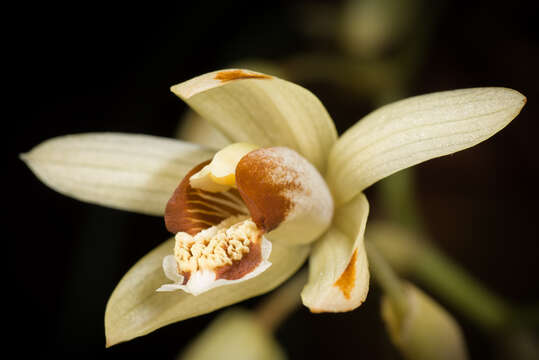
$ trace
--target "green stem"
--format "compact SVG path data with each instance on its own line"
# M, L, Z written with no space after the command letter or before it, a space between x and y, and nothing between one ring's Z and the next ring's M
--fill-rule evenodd
M421 250L412 269L412 275L455 308L484 329L490 331L500 331L510 324L512 317L512 312L509 306L502 299L491 292L478 281L467 273L459 266L433 247L425 246Z
M403 319L408 309L409 304L402 283L389 264L384 258L373 243L366 242L366 246L369 262L369 268L373 277L379 286L381 287L396 311L399 318Z
M389 218L405 226L410 229L417 230L422 229L423 225L419 210L417 209L416 195L414 187L415 179L415 174L413 168L409 168L398 172L386 178L381 180L378 184L380 191L379 199Z
M272 332L294 311L300 306L301 302L300 292L307 281L308 275L308 269L304 269L265 299L258 306L255 311L259 322L267 329Z
M395 258L395 245L382 247L384 254L389 261L404 260L407 265L406 271L438 296L482 328L488 331L502 331L514 321L514 314L509 305L501 298L491 292L477 280L426 240L420 241L412 241L404 239L390 239L396 242L401 241L400 248L408 250L400 254L408 259ZM418 208L414 191L414 176L413 169L408 169L383 180L380 184L380 194L382 202L390 219L410 230L415 231L418 235L412 234L412 237L421 238L422 228L422 217Z

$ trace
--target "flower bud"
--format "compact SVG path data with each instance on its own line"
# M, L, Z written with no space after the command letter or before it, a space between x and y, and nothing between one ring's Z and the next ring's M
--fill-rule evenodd
M406 312L401 316L388 297L382 297L381 311L382 317L386 324L391 340L407 360L429 360L433 359L444 360L454 360L467 359L467 353L465 343L459 326L449 313L423 292L411 284L405 284L405 290L408 304Z
M258 359L261 360L274 360L285 359L286 357L282 349L269 332L258 323L253 315L247 311L236 309L228 311L221 315L189 345L187 349L181 355L178 359L201 360L227 359L242 360Z

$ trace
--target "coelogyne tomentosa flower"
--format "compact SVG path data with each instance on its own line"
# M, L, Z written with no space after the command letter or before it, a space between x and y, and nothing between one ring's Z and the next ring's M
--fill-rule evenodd
M172 91L235 143L219 151L180 141L149 136L105 133L64 136L46 141L21 157L43 182L60 192L88 202L154 215L165 215L166 226L175 236L142 258L121 280L108 302L105 319L108 346L146 334L170 323L202 314L271 290L292 275L309 256L309 278L301 295L304 304L314 312L337 312L354 310L363 302L368 292L369 274L363 238L368 212L368 203L362 191L382 178L423 161L470 147L488 138L504 127L520 112L526 98L517 91L504 88L478 88L442 92L410 98L383 107L366 116L338 138L333 122L324 107L314 95L298 85L253 71L232 69L208 73L172 87Z

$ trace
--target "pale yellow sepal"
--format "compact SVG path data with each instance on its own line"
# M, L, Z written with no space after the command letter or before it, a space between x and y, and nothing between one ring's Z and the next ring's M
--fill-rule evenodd
M344 133L332 149L329 156L327 180L338 205L349 200L364 189L377 181L398 171L429 159L453 153L470 147L489 138L508 124L518 114L525 103L526 98L515 90L504 88L475 88L441 92L409 98L383 107L369 114Z
M258 323L257 318L247 311L239 309L233 309L225 312L212 322L209 327L202 332L188 347L180 356L178 360L216 360L220 359L249 360L255 359L260 360L285 360L286 356L283 350L274 338L272 334Z
M215 288L200 295L195 296L182 292L159 292L155 291L163 284L169 282L163 271L162 264L163 258L172 253L175 239L171 239L149 253L133 266L121 280L112 294L108 302L105 315L105 327L107 346L111 346L149 333L168 324L210 312L223 307L263 293L268 292L290 277L304 262L309 252L309 246L286 247L279 244L273 244L271 255L269 261L273 264L270 268L255 278L239 283Z
M309 280L301 294L303 302L312 312L341 312L350 311L361 305L367 296L369 285L369 276L368 263L364 243L364 235L369 209L368 201L363 194L359 194L351 201L336 211L334 224L330 229L315 245L309 260Z
M466 345L460 327L447 311L446 311L432 299L411 284L406 284L405 291L408 297L408 310L403 317L399 316L397 311L393 308L389 298L383 296L381 308L382 317L386 324L391 339L407 360L429 360L433 359L448 360L463 360L467 359Z
M203 147L175 140L144 135L137 135L114 133L90 133L57 137L43 142L21 157L40 180L53 189L61 193L83 201L119 209L154 215L163 215L166 203L182 177L196 165L212 157L214 152Z
M171 90L204 118L209 121L233 142L247 142L256 144L262 147L282 145L295 150L305 157L323 173L325 169L327 155L337 138L336 129L327 111L317 97L307 90L295 84L278 78L248 70L229 69L212 72L202 75L172 87Z

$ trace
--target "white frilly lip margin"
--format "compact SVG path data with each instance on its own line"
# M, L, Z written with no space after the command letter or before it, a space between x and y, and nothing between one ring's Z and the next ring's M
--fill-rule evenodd
M177 272L177 261L173 255L165 256L163 260L163 269L166 277L175 282L171 284L164 284L155 291L162 292L169 292L178 290L182 290L196 296L209 290L216 287L237 283L248 280L257 276L269 268L273 264L268 261L272 248L272 243L262 236L261 251L262 260L258 266L252 271L241 278L236 280L216 279L215 272L208 270L203 270L192 273L187 283L183 286L184 277Z

